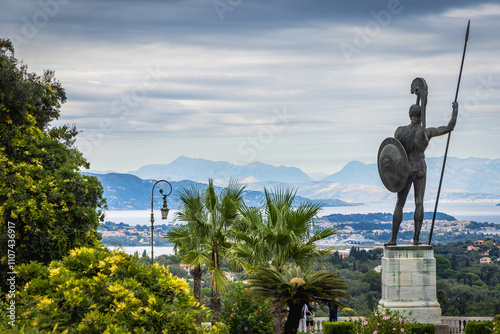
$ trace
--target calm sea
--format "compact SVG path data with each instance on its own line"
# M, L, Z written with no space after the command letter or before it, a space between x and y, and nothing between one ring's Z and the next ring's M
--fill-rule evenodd
M142 255L145 250L148 256L150 256L151 252L151 246L127 246L123 247L107 246L107 248L112 249L118 249L116 248L122 249L125 253L133 255L137 252L140 257ZM173 246L157 246L159 247L154 247L154 253L155 259L157 256L164 255L173 255L174 253Z

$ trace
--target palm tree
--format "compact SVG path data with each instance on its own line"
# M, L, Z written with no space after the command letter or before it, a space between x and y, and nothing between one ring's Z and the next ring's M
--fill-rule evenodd
M249 275L250 285L254 288L250 291L255 295L265 297L271 297L279 300L289 308L288 317L284 326L284 334L293 334L297 333L301 312L304 304L314 302L322 305L329 301L338 301L342 298L348 297L348 294L344 291L348 288L344 280L335 273L324 270L314 271L314 267L310 265L307 269L301 270L299 266L291 265L280 270L274 266L258 268Z
M212 323L220 321L221 302L220 293L228 284L228 280L220 268L221 258L225 256L231 244L229 240L229 231L232 225L239 217L239 210L243 200L242 195L244 187L233 180L218 194L215 190L212 179L209 179L209 183L203 194L194 189L180 191L180 199L182 204L176 218L187 223L186 227L175 229L166 236L176 244L186 264L195 265L195 272L199 269L201 285L201 267L205 264L211 277L211 306L213 318Z
M199 190L193 186L190 189L184 188L180 190L179 195L181 206L174 219L186 222L186 225L176 226L169 230L165 236L170 241L175 245L173 249L181 254L181 262L193 267L193 294L197 301L202 304L201 292L202 270L203 266L209 265L211 259L206 255L209 253L204 234L199 230L199 226L196 222L195 216L201 216L203 211L203 203L202 196Z
M233 226L233 234L237 240L232 250L233 259L237 259L246 271L250 273L262 267L274 267L278 272L282 272L285 265L292 262L300 266L308 266L318 258L331 253L334 248L319 249L315 243L336 233L336 229L330 228L311 232L314 218L322 208L321 204L308 202L301 203L294 209L294 204L296 191L289 189L278 188L272 193L265 189L265 201L263 210L245 206L241 209L243 217L239 223ZM273 302L273 333L278 334L283 333L284 325L284 305L280 299L276 297Z

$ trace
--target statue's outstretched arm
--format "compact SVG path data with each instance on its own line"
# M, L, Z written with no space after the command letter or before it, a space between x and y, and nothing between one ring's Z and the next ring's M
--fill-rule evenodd
M456 123L458 112L458 103L454 101L452 105L453 109L452 116L448 124L449 125L439 127L437 128L427 128L427 132L428 136L429 139L433 137L440 136L446 134L450 132L454 129Z

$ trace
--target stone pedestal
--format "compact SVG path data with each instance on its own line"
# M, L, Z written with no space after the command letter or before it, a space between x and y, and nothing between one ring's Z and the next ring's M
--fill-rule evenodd
M382 260L382 298L379 302L379 308L385 308L400 312L420 323L441 324L441 309L437 300L436 279L436 262L434 255L433 248L428 245L399 245L395 246L386 246Z

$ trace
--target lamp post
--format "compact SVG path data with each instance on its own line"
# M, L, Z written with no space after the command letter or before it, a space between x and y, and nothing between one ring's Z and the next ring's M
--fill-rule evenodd
M161 218L162 220L166 220L169 212L169 209L167 205L167 201L166 197L170 195L172 192L172 186L169 181L163 180L158 180L153 186L152 190L151 209L151 219L150 217L151 225L151 249L152 247L151 256L151 263L153 266L154 260L154 245L153 241L154 227L154 214L153 209L154 197L153 199L154 193L154 189L157 184L161 182L163 182L167 183L170 187L170 192L167 193L169 194L164 194L162 189L158 190L163 197L163 206L161 209Z

